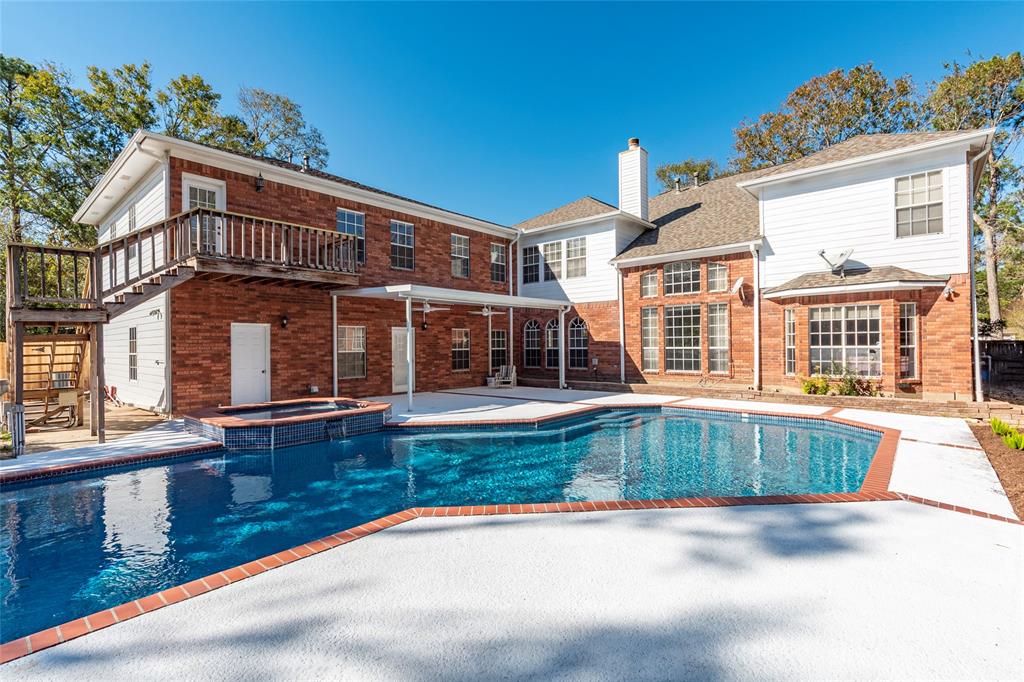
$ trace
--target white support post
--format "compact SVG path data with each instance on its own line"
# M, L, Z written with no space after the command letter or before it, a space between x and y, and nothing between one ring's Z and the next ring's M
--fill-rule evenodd
M762 386L761 377L761 344L760 321L760 300L761 296L760 285L760 255L757 247L751 245L750 250L753 257L753 318L754 356L753 360L754 390L761 390Z
M566 388L565 373L565 336L566 332L564 323L565 319L565 308L559 308L559 340L558 344L559 354L559 388Z
M492 356L493 358L492 349L492 315L488 314L486 317L487 321L487 330L488 352L488 359L489 375L493 375L494 371L492 364Z
M337 313L338 297L332 294L332 364L333 388L333 396L338 397L338 353L337 349L338 341L338 322Z
M414 378L413 373L414 355L412 323L413 317L413 302L411 297L406 299L406 330L407 334L406 345L407 379L407 389L408 409L409 413L413 411L413 386Z

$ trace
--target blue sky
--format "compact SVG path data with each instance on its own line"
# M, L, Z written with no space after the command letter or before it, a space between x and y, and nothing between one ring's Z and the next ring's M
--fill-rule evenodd
M0 45L4 53L33 61L54 60L83 78L87 64L111 67L127 62L151 61L158 86L181 72L200 73L222 93L230 111L239 85L258 86L288 95L303 105L307 119L324 131L331 153L329 171L454 210L509 224L587 194L616 202L616 155L630 136L639 136L650 153L651 166L691 156L730 157L733 128L743 119L776 107L790 90L813 75L871 60L890 77L910 73L921 86L941 76L943 62L967 54L1003 54L1023 46L1024 3L792 4L758 3L676 4L448 4L210 3L56 4L0 2Z

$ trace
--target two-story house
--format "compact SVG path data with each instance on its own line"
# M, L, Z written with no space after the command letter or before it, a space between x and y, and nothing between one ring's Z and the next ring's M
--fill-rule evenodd
M573 307L567 331L567 380L615 380L624 383L666 383L800 390L801 377L848 372L872 380L885 393L970 400L979 382L973 344L972 197L992 131L971 131L860 136L787 164L719 178L699 186L678 186L649 199L646 192L647 155L635 137L619 158L619 209L587 197L518 224L521 291L565 298ZM550 379L557 364L557 321L538 313L522 323L517 346L523 375ZM606 258L614 242L615 257Z

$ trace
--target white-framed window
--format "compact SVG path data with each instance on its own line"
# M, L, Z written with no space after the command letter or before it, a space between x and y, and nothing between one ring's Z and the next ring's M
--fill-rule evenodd
M134 231L137 227L137 211L136 204L132 203L128 208L128 229L129 233ZM127 252L127 256L130 262L134 260L138 257L139 244L137 238L129 241Z
M490 366L491 372L497 371L501 366L509 364L508 359L507 329L492 329L490 333Z
M787 308L784 312L784 334L785 356L785 375L792 376L796 374L796 334L795 309L791 308Z
M577 316L570 323L568 327L569 331L569 339L568 348L569 356L568 369L587 369L589 360L589 335L586 323Z
M876 377L881 376L881 333L880 329L881 315L879 305L841 306L817 307L809 309L809 330L810 370L812 374L840 375L844 368L861 376Z
M560 332L557 319L550 319L545 326L545 355L546 367L551 368L557 368L560 362L559 343L559 338Z
M451 233L451 273L453 277L460 278L468 278L470 275L470 239L468 236Z
M682 261L664 265L664 295L689 294L700 293L700 263L696 261Z
M899 376L903 379L914 379L918 378L917 363L918 329L918 321L916 303L900 303L899 333L900 337L900 359Z
M506 281L507 275L507 250L503 244L492 243L490 246L490 261L491 281L502 283Z
M701 305L665 306L664 315L665 354L666 372L701 372Z
M137 226L137 211L136 204L132 203L128 208L128 228L130 232L135 230Z
M931 234L939 234L943 232L943 172L938 170L895 178L896 234L898 238Z
M642 274L640 278L640 296L644 298L655 297L658 295L658 274L657 270L652 270Z
M128 377L129 381L138 381L138 350L137 327L133 326L128 328Z
M204 215L200 216L194 216L191 221L192 238L202 252L207 253L215 253L220 251L222 221L215 216ZM214 210L218 210L218 189L194 184L188 184L187 201L186 211L198 208Z
M469 371L470 367L470 329L457 328L452 330L452 339L451 354L452 370L458 372Z
M413 270L415 266L415 237L413 224L396 220L390 220L391 267L396 269Z
M587 251L586 236L566 239L566 278L585 277L587 273Z
M708 263L708 291L717 293L727 291L729 286L728 267L726 263Z
M641 311L641 338L642 372L659 372L659 366L658 307L643 307Z
M558 241L544 244L542 246L544 261L544 281L550 281L561 278L562 274L562 242Z
M537 320L531 319L524 324L523 337L523 351L524 355L523 359L524 367L531 368L539 368L541 364L541 333L540 326Z
M337 332L338 378L345 379L366 378L366 343L364 326L346 326L338 325Z
M356 239L356 259L359 264L365 264L365 214L340 208L336 208L336 228L339 233L353 235Z
M540 251L538 246L528 246L523 249L523 262L522 266L523 270L523 283L525 284L538 282L540 274Z
M729 307L727 303L715 303L707 306L708 349L709 357L709 373L727 373L729 369Z

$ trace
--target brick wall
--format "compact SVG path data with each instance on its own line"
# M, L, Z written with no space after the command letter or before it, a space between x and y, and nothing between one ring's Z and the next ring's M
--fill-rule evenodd
M576 303L565 315L565 327L562 331L566 366L566 379L577 381L619 381L620 365L618 313L618 301ZM549 321L558 319L558 311L522 309L515 312L515 354L513 360L519 376L558 380L558 367L546 367L545 327ZM577 317L586 322L588 334L588 367L584 369L570 369L568 363L569 342L568 331L570 323ZM540 324L541 368L524 367L523 327L531 318Z

